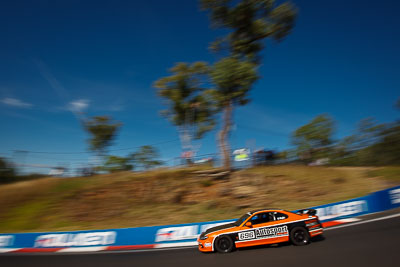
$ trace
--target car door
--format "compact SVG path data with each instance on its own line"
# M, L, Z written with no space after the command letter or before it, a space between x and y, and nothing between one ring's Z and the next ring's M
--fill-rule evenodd
M285 213L276 211L272 211L265 214L261 215L257 225L252 226L256 229L255 233L257 239L262 240L261 242L264 244L269 244L288 241L289 237L288 225L289 217Z
M238 235L237 241L234 243L236 243L236 247L244 247L248 246L265 244L266 241L261 239L257 238L257 234L258 228L262 227L266 224L271 221L270 214L269 212L262 212L254 214L246 221L246 223L251 222L251 227L245 226L245 224L243 225L242 230Z
M262 212L253 215L247 222L251 222L253 226L249 227L244 226L243 229L246 230L239 234L238 241L235 246L240 247L268 244L281 242L288 241L287 228L286 223L281 224L287 217L286 215L274 216L277 214L274 212Z

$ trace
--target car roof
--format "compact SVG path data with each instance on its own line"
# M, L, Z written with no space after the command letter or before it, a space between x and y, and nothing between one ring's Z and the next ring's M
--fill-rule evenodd
M264 211L268 212L275 211L285 211L281 209L269 208L267 209L258 209L247 212L251 215L258 212Z

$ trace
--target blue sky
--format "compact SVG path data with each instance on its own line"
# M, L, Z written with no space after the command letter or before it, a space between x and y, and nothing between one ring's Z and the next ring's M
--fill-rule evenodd
M199 11L197 1L180 0L168 1L60 1L0 1L0 16L0 155L26 164L59 165L78 167L90 161L90 154L77 152L86 152L88 135L84 132L72 111L83 111L90 115L109 115L125 124L111 149L117 149L111 154L126 155L140 145L163 143L157 145L164 161L180 155L177 130L158 113L165 107L152 85L155 80L168 74L167 70L176 62L215 61L216 57L206 48L222 32L210 28L207 14ZM328 112L336 121L336 139L353 133L356 123L362 118L373 117L381 123L396 120L399 114L393 105L400 96L400 18L397 13L400 7L399 1L344 1L299 0L294 2L300 11L293 33L280 43L267 42L260 71L261 78L255 85L251 93L252 103L235 110L235 128L231 136L232 148L239 148L248 145L258 148L285 149L290 147L290 133L319 114ZM199 143L199 154L217 152L215 129ZM72 153L63 154L14 153L14 150Z

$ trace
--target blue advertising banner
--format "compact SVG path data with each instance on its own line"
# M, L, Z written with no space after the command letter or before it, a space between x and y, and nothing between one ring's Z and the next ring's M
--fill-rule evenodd
M221 221L173 225L131 228L83 231L62 232L40 233L27 233L5 234L0 234L0 248L60 248L77 247L100 246L127 246L142 245L165 244L173 243L178 241L180 242L195 241L200 233L211 227L230 222L233 220L225 220Z
M331 221L332 220L358 216L369 213L370 208L369 207L369 196L365 197L362 197L349 200L320 206L312 207L312 209L316 209L317 213L316 214L319 218L321 222Z
M354 217L370 213L378 212L399 207L400 207L400 186L395 187L379 191L372 193L364 197L357 198L345 201L318 206L312 208L317 210L317 214L322 222L331 220L336 219L341 219L350 217Z

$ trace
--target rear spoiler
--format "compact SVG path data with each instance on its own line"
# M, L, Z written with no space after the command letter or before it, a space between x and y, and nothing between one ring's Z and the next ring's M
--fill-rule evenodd
M317 212L315 209L301 209L303 210L299 210L295 213L298 214L306 214L311 216L315 216Z

